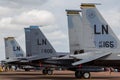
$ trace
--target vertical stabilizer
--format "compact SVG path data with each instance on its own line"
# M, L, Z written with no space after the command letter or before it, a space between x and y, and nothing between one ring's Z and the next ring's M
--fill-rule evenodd
M82 42L84 40L82 40L84 36L83 35L83 28L82 21L81 17L79 13L81 11L75 10L66 10L67 14L68 22L69 38L70 48L70 53L73 54L83 53L84 52Z
M116 49L120 48L120 43L117 37L112 30L108 24L99 12L96 7L95 4L81 4L82 14L83 23L84 27L85 27L83 31L85 32L83 32L84 36L84 42L85 46L84 44L85 49L96 50L94 49L98 50L96 49L103 50L109 50Z
M6 59L10 59L17 58L24 57L24 53L22 49L15 39L13 38L15 37L6 37L8 38L4 38L5 42L5 47Z
M26 48L26 56L28 57L32 56L31 49L31 35L30 28L25 28L25 36Z
M30 28L25 28L26 40L26 47L27 53L28 53L32 56L36 56L40 59L42 59L51 57L56 56L56 51L55 50L47 39L41 31L38 26L30 26Z

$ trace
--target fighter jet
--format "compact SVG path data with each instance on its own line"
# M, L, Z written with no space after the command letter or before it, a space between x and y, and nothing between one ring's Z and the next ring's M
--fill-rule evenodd
M42 32L39 27L40 26L30 26L29 28L25 28L25 32L26 44L26 50L27 56L31 57L27 59L32 63L33 63L33 66L37 66L44 65L45 69L43 69L43 74L52 74L52 70L50 70L51 66L52 65L55 63L55 64L59 64L55 62L55 60L53 61L51 61L54 57L56 60L56 57L58 58L68 54L69 53L63 52L56 52L56 51L48 40ZM49 64L50 64L50 68L47 67L49 66L45 66L46 63ZM46 62L48 61L49 61L51 62ZM52 64L50 63L52 62Z
M72 57L79 60L71 64L74 66L80 65L83 66L98 66L111 67L119 69L120 65L120 42L119 40L108 24L104 19L97 9L95 4L86 3L82 3L84 4L81 4L81 10L67 10L68 22L69 35L70 47L70 57ZM75 76L80 78L82 77L86 78L90 78L90 72L92 71L79 71L79 70L75 72Z
M8 38L4 38L5 44L5 55L6 59L1 61L4 62L4 63L9 65L10 66L14 66L24 69L26 71L30 71L28 70L35 68L33 66L29 66L31 65L28 59L27 58L29 57L26 57L24 52L18 43L15 39L14 37L6 37Z

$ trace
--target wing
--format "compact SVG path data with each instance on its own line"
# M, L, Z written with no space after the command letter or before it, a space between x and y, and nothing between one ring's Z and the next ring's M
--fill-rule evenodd
M76 65L77 65L89 62L97 59L111 54L110 52L89 52L85 53L76 55L71 55L69 56L77 59L81 59L80 60L73 63L71 64L75 66Z

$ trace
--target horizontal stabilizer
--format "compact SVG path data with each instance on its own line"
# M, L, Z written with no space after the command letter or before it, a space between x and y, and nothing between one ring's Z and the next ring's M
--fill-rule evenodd
M69 56L77 59L82 59L76 62L75 62L71 64L75 66L76 65L77 65L89 62L97 59L111 54L110 52L89 52L85 53L76 55L71 55Z
M16 57L16 60L15 58L13 59L8 59L2 60L6 63L17 62L18 61Z

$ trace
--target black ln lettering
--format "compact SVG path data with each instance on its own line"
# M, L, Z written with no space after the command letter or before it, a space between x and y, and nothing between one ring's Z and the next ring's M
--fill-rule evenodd
M37 40L37 45L41 45L41 44L38 38Z
M102 26L102 34L108 34L108 25L104 26L103 24Z
M37 45L46 45L47 44L47 40L46 39L42 39L40 43L40 41L41 40L37 39Z
M46 39L42 39L42 45L46 45L47 44L46 41L47 43Z
M94 34L102 34L99 32L97 32L97 29L95 24L94 27Z

